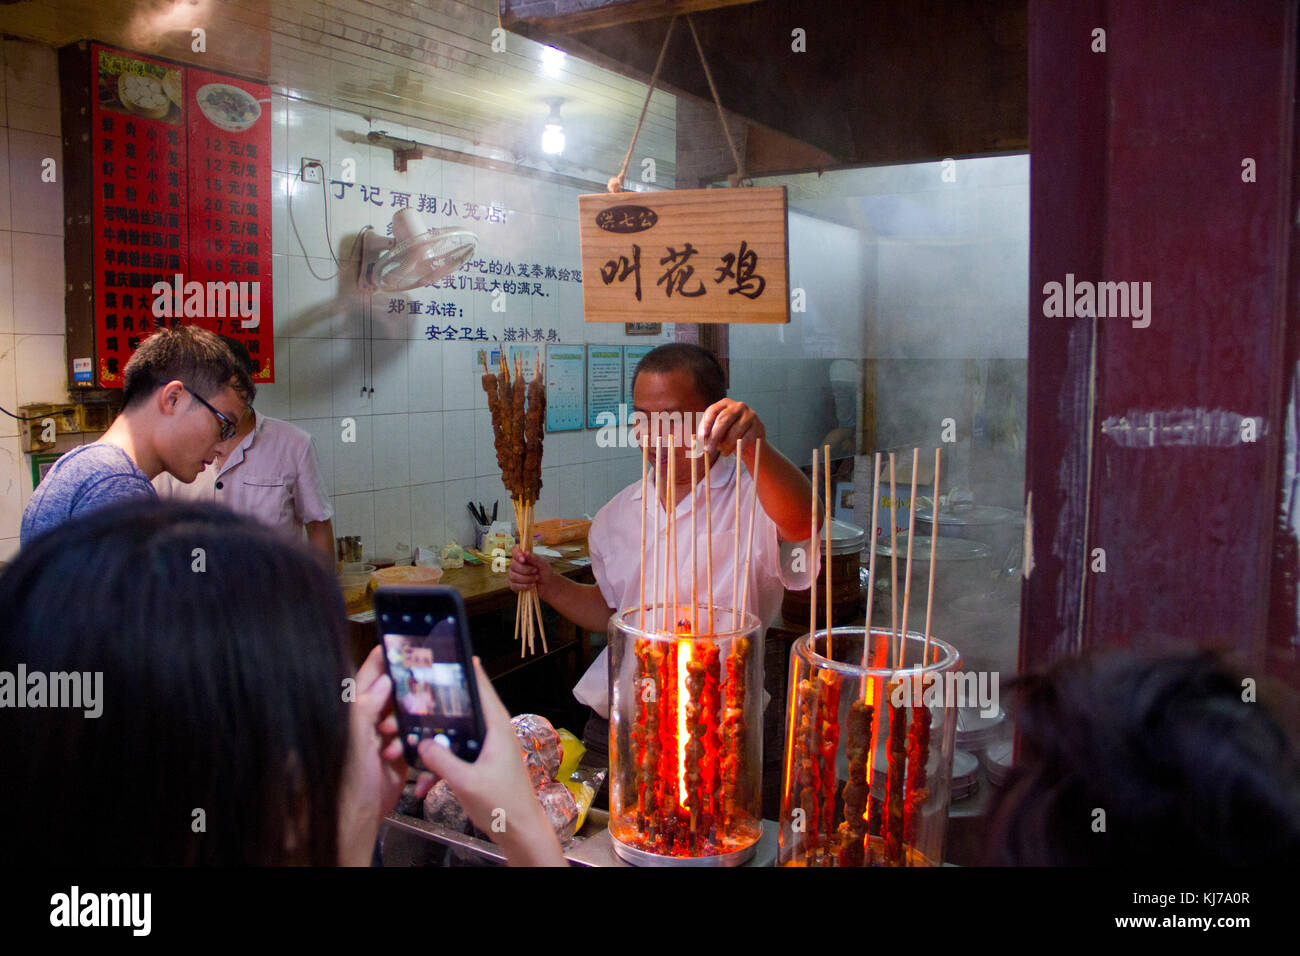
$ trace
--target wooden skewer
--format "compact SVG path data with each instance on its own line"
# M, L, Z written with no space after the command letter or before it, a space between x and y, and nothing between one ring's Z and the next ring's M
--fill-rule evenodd
M660 439L657 432L654 437L655 457L655 500L653 508L653 540L652 563L652 581L651 594L656 597L659 593L658 579L659 509L658 496L662 488L662 474L660 452Z
M825 491L825 548L826 552L825 567L825 623L827 634L827 660L833 660L832 647L832 537L833 512L831 490L830 445L826 443L823 447L823 479Z
M933 605L936 565L936 544L939 533L939 489L941 448L935 447L935 467L932 494L931 544L927 601L922 664L923 668L927 663L931 629L931 617Z
M537 623L537 631L542 639L544 653L549 652L542 613L540 599L535 588L531 592L533 604L536 611ZM535 502L530 502L528 508L528 526L530 544L533 539L534 529L534 518Z
M699 635L698 627L697 562L698 549L697 524L697 501L698 459L695 453L696 448L693 434L691 440L690 476L691 480L691 521L690 525L691 547L691 609L692 635Z
M818 515L819 477L819 453L814 449L811 472L811 482L812 492L811 497L810 540L812 545L809 563L809 568L812 579L810 586L810 623L809 632L810 642L815 642L818 598L815 573L819 530L817 521Z
M733 589L731 605L733 617L732 622L732 631L739 630L739 605L738 591L740 579L738 573L740 566L739 533L740 519L740 494L739 479L743 461L743 438L736 441L735 483L733 533Z
M877 520L881 462L880 452L874 454L874 463L869 561L865 632L862 659L862 669L867 669L871 639L874 584L878 546L876 541L878 526ZM864 676L862 683L862 692L865 700L866 680Z
M704 474L706 507L705 526L706 552L706 573L708 592L708 631L710 635L714 634L714 624L713 609L714 605L713 572L711 554L711 496L710 459L706 448L704 459Z
M749 585L749 575L755 518L758 502L758 481L761 467L762 439L755 439L755 447L754 490L751 502L745 554L744 575L744 583L741 595L741 604L742 614L747 608L747 604Z
M919 448L914 448L912 469L911 494L909 505L909 518L905 582L903 601L902 630L900 637L898 663L900 669L904 666L906 644L908 637L908 625L913 547L915 524L915 502L917 482L917 473L919 466Z
M643 435L642 454L641 482L642 504L640 532L639 611L639 628L643 633L645 628L645 609L646 585L645 564L646 526L646 513L648 502L646 494L647 489L648 457L649 446L645 441Z
M676 456L675 452L677 437L673 436L670 446L668 465L669 476L666 490L670 505L668 510L669 518L668 522L670 540L669 544L672 572L672 602L673 612L670 628L671 633L676 634L679 617L679 589L677 527L675 502L676 482Z
M895 644L897 639L897 577L896 514L896 458L895 453L891 451L889 455L890 489L890 506L889 510L891 553L891 585L890 589L891 609L890 645L889 650L890 658L896 660Z

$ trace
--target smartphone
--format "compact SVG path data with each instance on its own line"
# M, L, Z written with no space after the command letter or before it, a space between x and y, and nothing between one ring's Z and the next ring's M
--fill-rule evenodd
M417 754L420 741L430 738L449 747L461 760L475 761L482 747L486 732L472 665L472 651L465 608L458 591L447 587L380 587L374 594L376 627L393 687L395 709L406 760L413 768L425 769Z

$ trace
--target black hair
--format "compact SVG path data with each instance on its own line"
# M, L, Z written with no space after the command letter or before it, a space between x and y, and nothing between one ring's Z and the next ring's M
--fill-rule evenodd
M1300 857L1300 771L1294 746L1261 703L1243 701L1243 685L1215 655L1204 652L1158 659L1113 650L1065 660L1044 675L1022 677L1010 685L1020 741L1018 760L991 815L988 862L997 865L1149 865L1202 867L1291 863Z
M251 404L255 398L256 387L248 370L241 365L222 338L213 333L195 326L179 326L175 328L161 329L144 340L132 355L123 371L123 402L126 409L140 405L159 388L176 379L205 399L210 399L225 386L229 386L246 402Z
M662 374L683 370L690 374L700 397L704 399L707 405L711 405L726 397L726 377L721 365L712 352L698 345L687 343L670 343L656 347L642 358L636 367L633 377L633 389L637 376L643 372Z
M102 865L197 865L338 864L338 802L347 752L349 723L342 682L352 674L342 599L336 584L303 545L284 542L266 527L212 504L135 502L107 507L60 526L25 546L0 578L0 672L102 672L102 714L87 718L82 708L0 709L0 746L5 772L0 791L0 844L13 864Z
M252 379L256 371L256 365L243 341L225 334L218 337L227 345L236 361Z

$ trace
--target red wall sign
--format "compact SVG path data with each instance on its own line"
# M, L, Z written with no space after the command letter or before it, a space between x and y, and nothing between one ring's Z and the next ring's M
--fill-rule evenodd
M188 68L95 44L91 51L96 93L93 105L95 307L98 385L121 388L123 367L140 341L158 327L194 324L244 341L257 367L256 382L273 383L271 203L269 87L214 73Z

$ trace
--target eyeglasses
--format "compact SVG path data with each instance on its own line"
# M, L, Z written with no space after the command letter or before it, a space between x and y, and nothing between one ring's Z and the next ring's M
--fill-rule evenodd
M220 424L219 436L221 441L228 441L237 433L237 425L221 412L187 386L186 387L192 396L215 415Z

